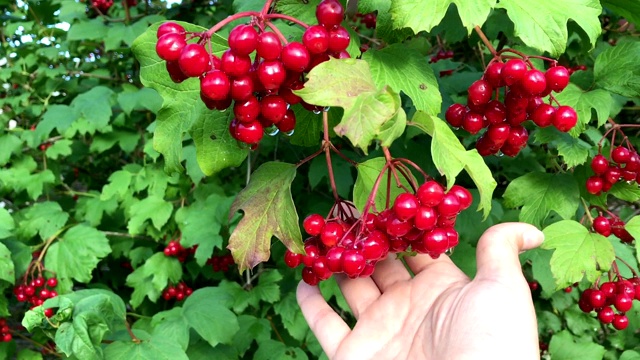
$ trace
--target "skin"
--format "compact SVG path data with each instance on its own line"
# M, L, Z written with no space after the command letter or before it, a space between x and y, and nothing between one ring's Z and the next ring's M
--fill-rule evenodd
M298 302L306 319L329 359L539 359L537 323L529 287L522 273L518 255L523 251L539 246L543 240L543 234L531 225L519 223L506 223L491 227L480 238L477 248L477 273L474 279L469 279L446 255L434 260L426 254L406 258L407 264L416 275L412 277L400 260L390 257L378 263L372 277L352 280L345 277L338 278L338 283L357 321L353 329L328 305L317 288L301 282L297 290Z

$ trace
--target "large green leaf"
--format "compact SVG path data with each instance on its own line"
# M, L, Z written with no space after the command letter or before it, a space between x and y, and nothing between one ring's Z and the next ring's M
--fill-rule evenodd
M165 256L162 252L158 252L149 258L146 262L127 277L126 284L134 289L131 299L131 303L133 307L139 306L146 297L155 302L160 296L162 291L171 283L178 283L182 277L182 268L181 264L177 258Z
M436 117L418 111L414 116L411 124L420 128L432 137L431 150L433 161L439 172L447 177L447 187L449 188L454 185L456 177L464 169L473 180L479 190L481 199L477 210L482 210L485 218L488 216L491 210L491 203L493 192L497 185L490 170L485 163L483 158L478 153L476 149L470 150L466 150L446 123L442 120Z
M601 24L598 18L603 10L598 0L565 0L561 1L547 0L530 1L512 0L501 0L496 6L506 10L509 17L515 25L515 33L527 45L542 51L546 51L557 57L565 51L568 38L567 24L569 20L575 21L584 31L589 38L593 47L601 31Z
M605 348L597 343L591 342L584 342L576 343L574 338L568 330L564 330L555 334L554 334L549 345L549 352L554 360L573 360L577 359L586 360L602 360L605 353Z
M569 132L572 136L577 137L585 131L592 118L592 109L596 111L598 127L603 125L609 117L611 109L614 104L614 101L609 92L601 89L598 89L585 92L574 84L569 84L562 93L555 95L560 104L570 106L576 110L578 117L578 124Z
M0 280L4 280L14 285L15 279L15 270L13 261L11 257L11 252L4 244L0 243Z
M58 203L54 202L42 202L40 203L36 203L26 210L23 220L18 224L18 234L26 238L30 238L38 234L44 240L50 237L64 226L69 217L68 213L64 212Z
M0 239L4 239L12 236L15 228L15 222L8 210L4 208L0 208Z
M353 190L353 200L354 204L359 211L363 211L375 183L386 162L384 157L378 157L366 161L357 165L357 169L358 175ZM377 211L381 211L386 208L387 198L386 190L388 177L386 175L382 176L374 201ZM404 192L402 188L396 186L395 180L392 180L390 191L389 201L391 202L400 194ZM400 177L402 183L406 188L410 188L410 184L402 177Z
M600 0L603 7L614 12L614 13L623 17L630 22L636 24L640 24L640 1L634 0Z
M270 254L271 238L275 236L294 252L303 253L302 238L298 222L298 218L291 194L291 183L295 177L297 168L292 164L273 162L267 162L258 168L252 175L249 184L238 195L231 208L229 216L233 216L238 210L243 210L244 215L231 235L228 248L232 253L240 271L252 268L259 263L268 260Z
M640 64L637 60L640 56L640 42L630 42L632 41L618 44L605 50L597 56L594 66L594 76L597 84L607 90L624 96L635 97L640 95Z
M139 234L143 232L145 222L148 218L156 229L161 229L163 225L167 223L173 211L173 207L171 203L164 200L160 197L156 196L149 196L131 206L130 211L131 217L127 225L128 229L131 234Z
M379 50L370 50L364 53L363 59L369 63L371 74L378 89L387 85L397 91L402 91L411 98L416 108L430 115L436 115L440 112L442 100L437 82L432 70L421 53L402 44L394 44Z
M553 174L538 172L532 172L515 179L509 184L504 194L505 206L514 208L522 206L520 214L520 220L541 227L545 219L554 211L564 219L568 219L573 217L578 208L580 197L578 185L572 175L564 174Z
M229 309L233 301L230 295L219 288L209 287L196 290L187 298L183 306L182 313L188 324L204 339L213 347L220 343L230 344L239 328L237 316Z
M345 136L356 146L360 148L366 153L371 142L376 139L381 141L382 146L388 146L403 133L406 122L406 114L402 108L399 94L387 87L379 89L373 79L369 65L365 61L353 59L331 59L315 67L309 74L309 78L303 89L295 92L308 103L323 106L336 106L344 108L344 114L341 122L334 129L337 135Z
M156 33L159 23L153 25L143 34L134 41L132 48L135 55L141 64L141 80L143 84L156 90L164 100L162 107L157 114L157 123L154 133L154 148L165 156L165 169L170 172L182 171L183 149L182 140L188 131L196 144L198 164L206 175L211 175L227 167L240 165L246 156L246 152L239 149L236 142L230 135L228 130L229 114L207 109L200 99L199 79L191 78L179 84L172 83L166 69L165 63L155 53ZM226 41L215 33L211 38L212 52L218 56L227 49ZM179 22L189 31L200 32L207 29L186 23Z
M635 243L636 251L636 255L639 263L640 261L640 216L636 216L629 220L625 226L625 229L636 239Z
M550 127L540 128L535 131L534 136L536 143L553 148L555 147L565 164L569 167L574 167L585 163L589 155L589 151L593 148L590 144L579 138L575 138L566 133L561 132L554 127Z
M150 339L139 342L127 341L117 341L112 343L105 347L104 352L104 358L122 360L128 359L151 360L187 360L189 359L184 351L177 342L172 341L171 337L158 336L154 336Z
M396 0L392 2L390 11L394 26L399 29L407 27L411 28L416 34L422 31L429 31L439 24L444 17L450 5L455 4L463 24L469 34L476 25L482 25L487 18L491 10L496 4L496 0L438 0L428 1L414 0Z
M615 258L613 246L604 236L594 233L590 233L588 229L576 221L570 220L563 220L546 227L543 231L545 235L545 240L541 247L545 249L554 249L550 264L551 270L556 280L557 290L581 281L584 276L588 281L593 282L604 272L608 270Z

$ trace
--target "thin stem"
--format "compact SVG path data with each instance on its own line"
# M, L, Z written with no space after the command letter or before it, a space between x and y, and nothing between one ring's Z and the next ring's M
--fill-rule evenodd
M396 165L397 164L396 168L404 178L408 181L414 192L414 193L417 191L418 187L417 183L416 183L414 178L411 173L409 168L404 165L403 163L396 161Z
M275 19L279 19L295 23L305 28L305 29L309 27L309 25L293 17L287 15L274 13L272 14L268 14L264 16L265 20Z
M482 41L489 50L490 52L494 57L498 55L495 49L491 43L483 32L479 26L475 26L474 29Z
M411 166L419 172L423 176L425 181L426 181L432 178L423 170L416 164L412 161L408 159L404 158L396 158L395 161L410 165Z
M594 220L590 212L590 209L586 202L582 197L581 200L581 201L583 205L585 210L585 214L589 220L592 225Z
M258 12L248 11L246 12L242 12L228 17L218 23L211 28L202 35L209 37L216 32L222 28L226 25L236 20L247 17L261 17L261 13Z
M323 146L325 153L328 171L329 178L334 198L338 202L340 198L337 192L337 188L335 180L331 158L330 140L329 136L328 115L328 111L323 111Z
M625 265L627 266L634 276L634 277L638 277L638 275L636 271L631 267L631 265L621 258L617 256L616 257L617 261L619 261Z
M373 186L369 196L367 200L367 202L363 210L361 218L367 214L372 206L375 204L375 199L382 177L387 170L389 169L390 165L390 163L385 163ZM388 196L387 199L389 198Z
M340 151L331 143L329 145L332 151L334 152L343 159L352 165L357 167L358 165L358 163L352 160L345 155Z
M299 161L296 165L296 167L300 167L300 166L316 157L322 153L325 150L321 148L321 149Z
M125 320L125 322L126 328L133 342L138 344L141 343L141 340L135 336L135 335L132 331L129 322Z
M272 4L274 0L267 0L264 5L261 11L261 16L263 17L268 14L271 8Z
M286 38L278 28L269 21L265 23L280 39L283 44L286 45L288 44L288 40Z

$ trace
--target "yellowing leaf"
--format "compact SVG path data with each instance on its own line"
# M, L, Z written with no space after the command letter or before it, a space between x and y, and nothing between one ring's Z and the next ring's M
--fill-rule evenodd
M271 239L274 235L291 250L299 253L303 252L301 232L298 223L298 218L291 194L291 184L296 174L296 166L291 164L276 162L267 162L258 168L251 176L250 182L238 195L231 208L229 216L233 216L238 210L243 210L244 215L230 237L228 247L239 267L240 272L252 268L259 263L268 260L270 253Z
M463 24L470 34L474 26L483 24L487 18L491 10L496 5L496 0L432 0L428 1L416 0L393 0L390 9L394 27L399 29L407 27L411 28L416 34L422 31L429 31L439 24L444 17L450 5L455 4Z
M576 221L570 220L563 220L546 227L543 231L545 238L542 248L555 250L551 258L550 265L558 289L566 287L576 282L580 282L584 277L591 282L595 281L601 274L609 269L615 258L614 250L610 242L604 236L594 233L590 233L588 229Z

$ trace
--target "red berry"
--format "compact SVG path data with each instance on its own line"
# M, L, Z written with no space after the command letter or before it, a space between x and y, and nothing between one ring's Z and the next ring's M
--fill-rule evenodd
M197 77L205 73L210 67L210 55L202 45L193 43L194 44L187 44L183 49L178 60L178 63L184 75L188 77Z
M262 98L261 103L261 114L264 118L272 123L276 124L281 121L284 117L287 111L287 104L281 96L277 95L269 95Z
M294 130L296 124L296 120L295 113L290 108L286 113L284 118L277 124L276 125L281 132L288 133Z
M302 271L302 278L304 282L312 286L314 286L318 284L320 280L315 274L312 268L310 267L305 267Z
M423 245L426 251L432 258L436 258L443 253L449 248L449 244L447 232L439 228L437 228L425 234L422 240L423 241Z
M629 311L632 307L633 298L630 297L625 294L618 294L615 299L614 301L614 305L617 310L621 312L625 312ZM635 295L635 288L634 290L633 289Z
M484 116L480 114L473 112L468 112L465 116L462 123L462 128L472 134L476 134L477 133L484 128Z
M159 57L164 60L169 61L177 61L180 57L183 50L187 44L184 35L173 33L167 33L158 40L156 44L156 52Z
M291 268L296 268L302 261L303 255L291 252L288 248L285 252L284 259L286 265Z
M461 210L464 210L468 208L472 203L472 194L467 189L463 187L458 185L454 185L450 190L449 192L450 194L454 194L458 199L461 207Z
M546 127L551 125L556 111L556 108L548 104L541 104L535 109L531 115L531 119L537 126L542 127Z
M488 120L490 124L500 124L504 122L506 118L506 109L505 105L501 102L496 100L492 100L485 106L484 111L484 117Z
M609 162L603 155L599 154L592 159L591 163L591 167L595 174L597 175L601 175L605 173L608 169L609 167Z
M594 195L598 195L603 189L603 186L604 182L602 178L598 176L593 176L589 178L588 178L586 182L586 191Z
M320 234L322 230L325 225L325 220L321 215L317 214L311 214L304 219L303 224L304 231L308 234L312 236L316 236Z
M502 70L504 66L504 63L498 62L492 62L486 69L483 78L489 83L491 87L496 88L501 87L505 85L501 75Z
M563 132L567 132L571 129L577 124L578 118L577 114L573 108L569 106L559 106L556 111L552 120L553 125L559 130Z
M187 79L189 77L183 73L178 63L178 61L171 62L167 61L169 62L166 62L166 69L171 79L174 83L180 83Z
M604 180L610 184L614 184L619 181L620 177L622 176L622 172L621 171L618 167L610 166L608 170L605 172L604 176Z
M174 22L166 22L159 26L157 30L157 37L158 39L164 35L170 33L180 34L184 34L185 32L185 28L180 25Z
M532 69L527 71L521 81L521 85L524 91L526 91L529 95L534 96L542 94L547 87L545 75L537 69Z
M612 233L611 229L611 225L609 220L603 216L597 216L593 221L593 227L596 232L606 237L608 237Z
M493 90L487 81L482 79L476 81L469 86L468 91L468 99L473 105L477 106L487 104L491 99Z
M508 138L510 133L511 127L509 124L504 123L500 124L490 124L485 135L493 144L497 148L501 148Z
M552 90L556 92L560 92L565 89L569 82L570 78L568 70L563 66L557 66L550 68L546 71L545 76L547 82L547 86Z
M242 55L248 55L253 52L256 48L258 43L258 34L256 30L252 26L248 25L238 25L232 29L229 35L228 39L228 43L230 48L235 54Z
M601 323L605 324L609 324L613 322L615 314L613 309L612 308L607 306L603 308L599 311L597 316Z
M311 61L311 57L306 47L302 43L296 42L291 42L282 48L281 57L281 61L285 68L297 72L301 72L305 70Z
M254 87L253 81L252 77L248 75L238 77L234 78L230 85L230 95L232 99L238 101L242 101L246 100L253 95Z
M279 58L282 50L282 45L279 38L275 33L271 32L263 32L258 36L257 49L257 55L265 60L275 60Z
M305 254L302 258L302 261L304 265L308 267L312 267L315 260L316 259L320 256L320 251L318 247L314 244L310 243L306 243L304 249L305 247Z
M523 148L526 144L528 140L529 135L527 129L522 126L513 126L510 130L509 136L507 139L506 144L513 146L517 148Z
M448 123L452 126L457 128L462 126L463 121L466 114L468 110L464 105L456 103L452 104L447 110L445 114L445 118Z
M375 230L369 234L363 239L361 243L363 256L367 260L377 260L381 259L386 256L389 250L389 240L387 236L381 231Z
M590 303L593 308L599 308L605 306L606 302L606 297L604 293L600 290L595 289L591 291L590 290L588 299Z
M240 122L235 119L230 123L229 129L232 137L239 141L249 144L255 144L259 142L262 138L264 134L262 125L257 121L245 123Z
M322 256L315 260L315 261L312 268L315 275L321 280L325 280L329 278L332 274L328 267L328 262L325 256Z
M342 257L342 268L344 273L348 276L352 278L357 277L363 270L365 266L366 262L363 254L358 250L348 249L343 252Z
M260 113L261 108L259 100L253 96L250 96L247 100L243 101L236 101L233 109L235 117L239 122L244 123L250 123L256 121Z
M277 60L265 60L260 63L257 70L258 79L262 84L266 90L275 90L279 88L286 79L286 71L284 67L283 63Z
M451 216L456 215L462 210L460 201L456 195L450 192L445 194L442 200L438 206L437 209L440 216Z
M46 308L48 309L44 309L44 315L48 318L52 317L55 314L54 309L50 308Z
M344 10L341 4L336 0L323 0L316 8L316 16L318 23L328 29L332 28L339 25L342 21L344 16Z
M28 296L33 296L35 293L35 289L34 287L29 285L30 286L26 286L24 290L24 294Z
M414 225L417 229L422 230L431 230L435 227L437 222L438 216L434 208L425 206L420 206L417 211L414 218Z
M393 210L397 218L403 221L409 220L415 216L418 206L418 202L417 198L413 195L409 193L402 193L397 196L394 202L393 206Z
M302 38L302 42L311 54L321 54L327 51L329 47L329 33L326 28L320 25L314 25L307 28L304 33Z
M345 250L343 247L334 247L329 249L326 254L328 269L334 273L338 273L343 271L342 266L342 256Z
M627 328L628 326L628 319L626 315L622 314L616 314L614 317L612 324L615 329L619 330L623 330Z
M389 236L394 237L399 237L404 236L408 233L413 229L413 225L411 221L403 221L399 219L393 214L389 216L386 222L386 231Z
M8 333L6 333L2 335L2 341L5 342L10 342L12 339L12 334Z
M200 83L200 87L202 94L209 98L213 100L224 100L229 94L231 85L229 79L225 73L219 70L213 70L206 73L204 77L201 78Z
M504 65L501 70L501 75L503 82L507 85L512 85L522 80L525 75L527 68L526 64L523 60L517 59L509 59Z
M329 38L328 51L335 53L340 53L346 50L350 42L350 35L348 31L342 26L338 26L338 27L329 31Z
M227 50L223 54L221 58L221 62L220 66L221 70L225 72L228 76L233 77L239 77L248 74L251 68L251 60L249 56L245 55L240 55L235 53L231 50Z
M345 232L343 227L341 224L334 222L327 222L323 228L320 234L320 239L324 245L330 247L336 245L343 236Z
M612 150L611 157L611 159L615 162L619 164L625 164L630 160L631 156L631 152L626 148L622 146L618 146Z
M431 207L437 206L442 200L445 194L444 189L438 182L431 180L421 185L418 189L416 194L419 201L422 206L426 206Z
M56 287L58 283L57 279L55 278L49 278L47 281L47 285L52 288Z

